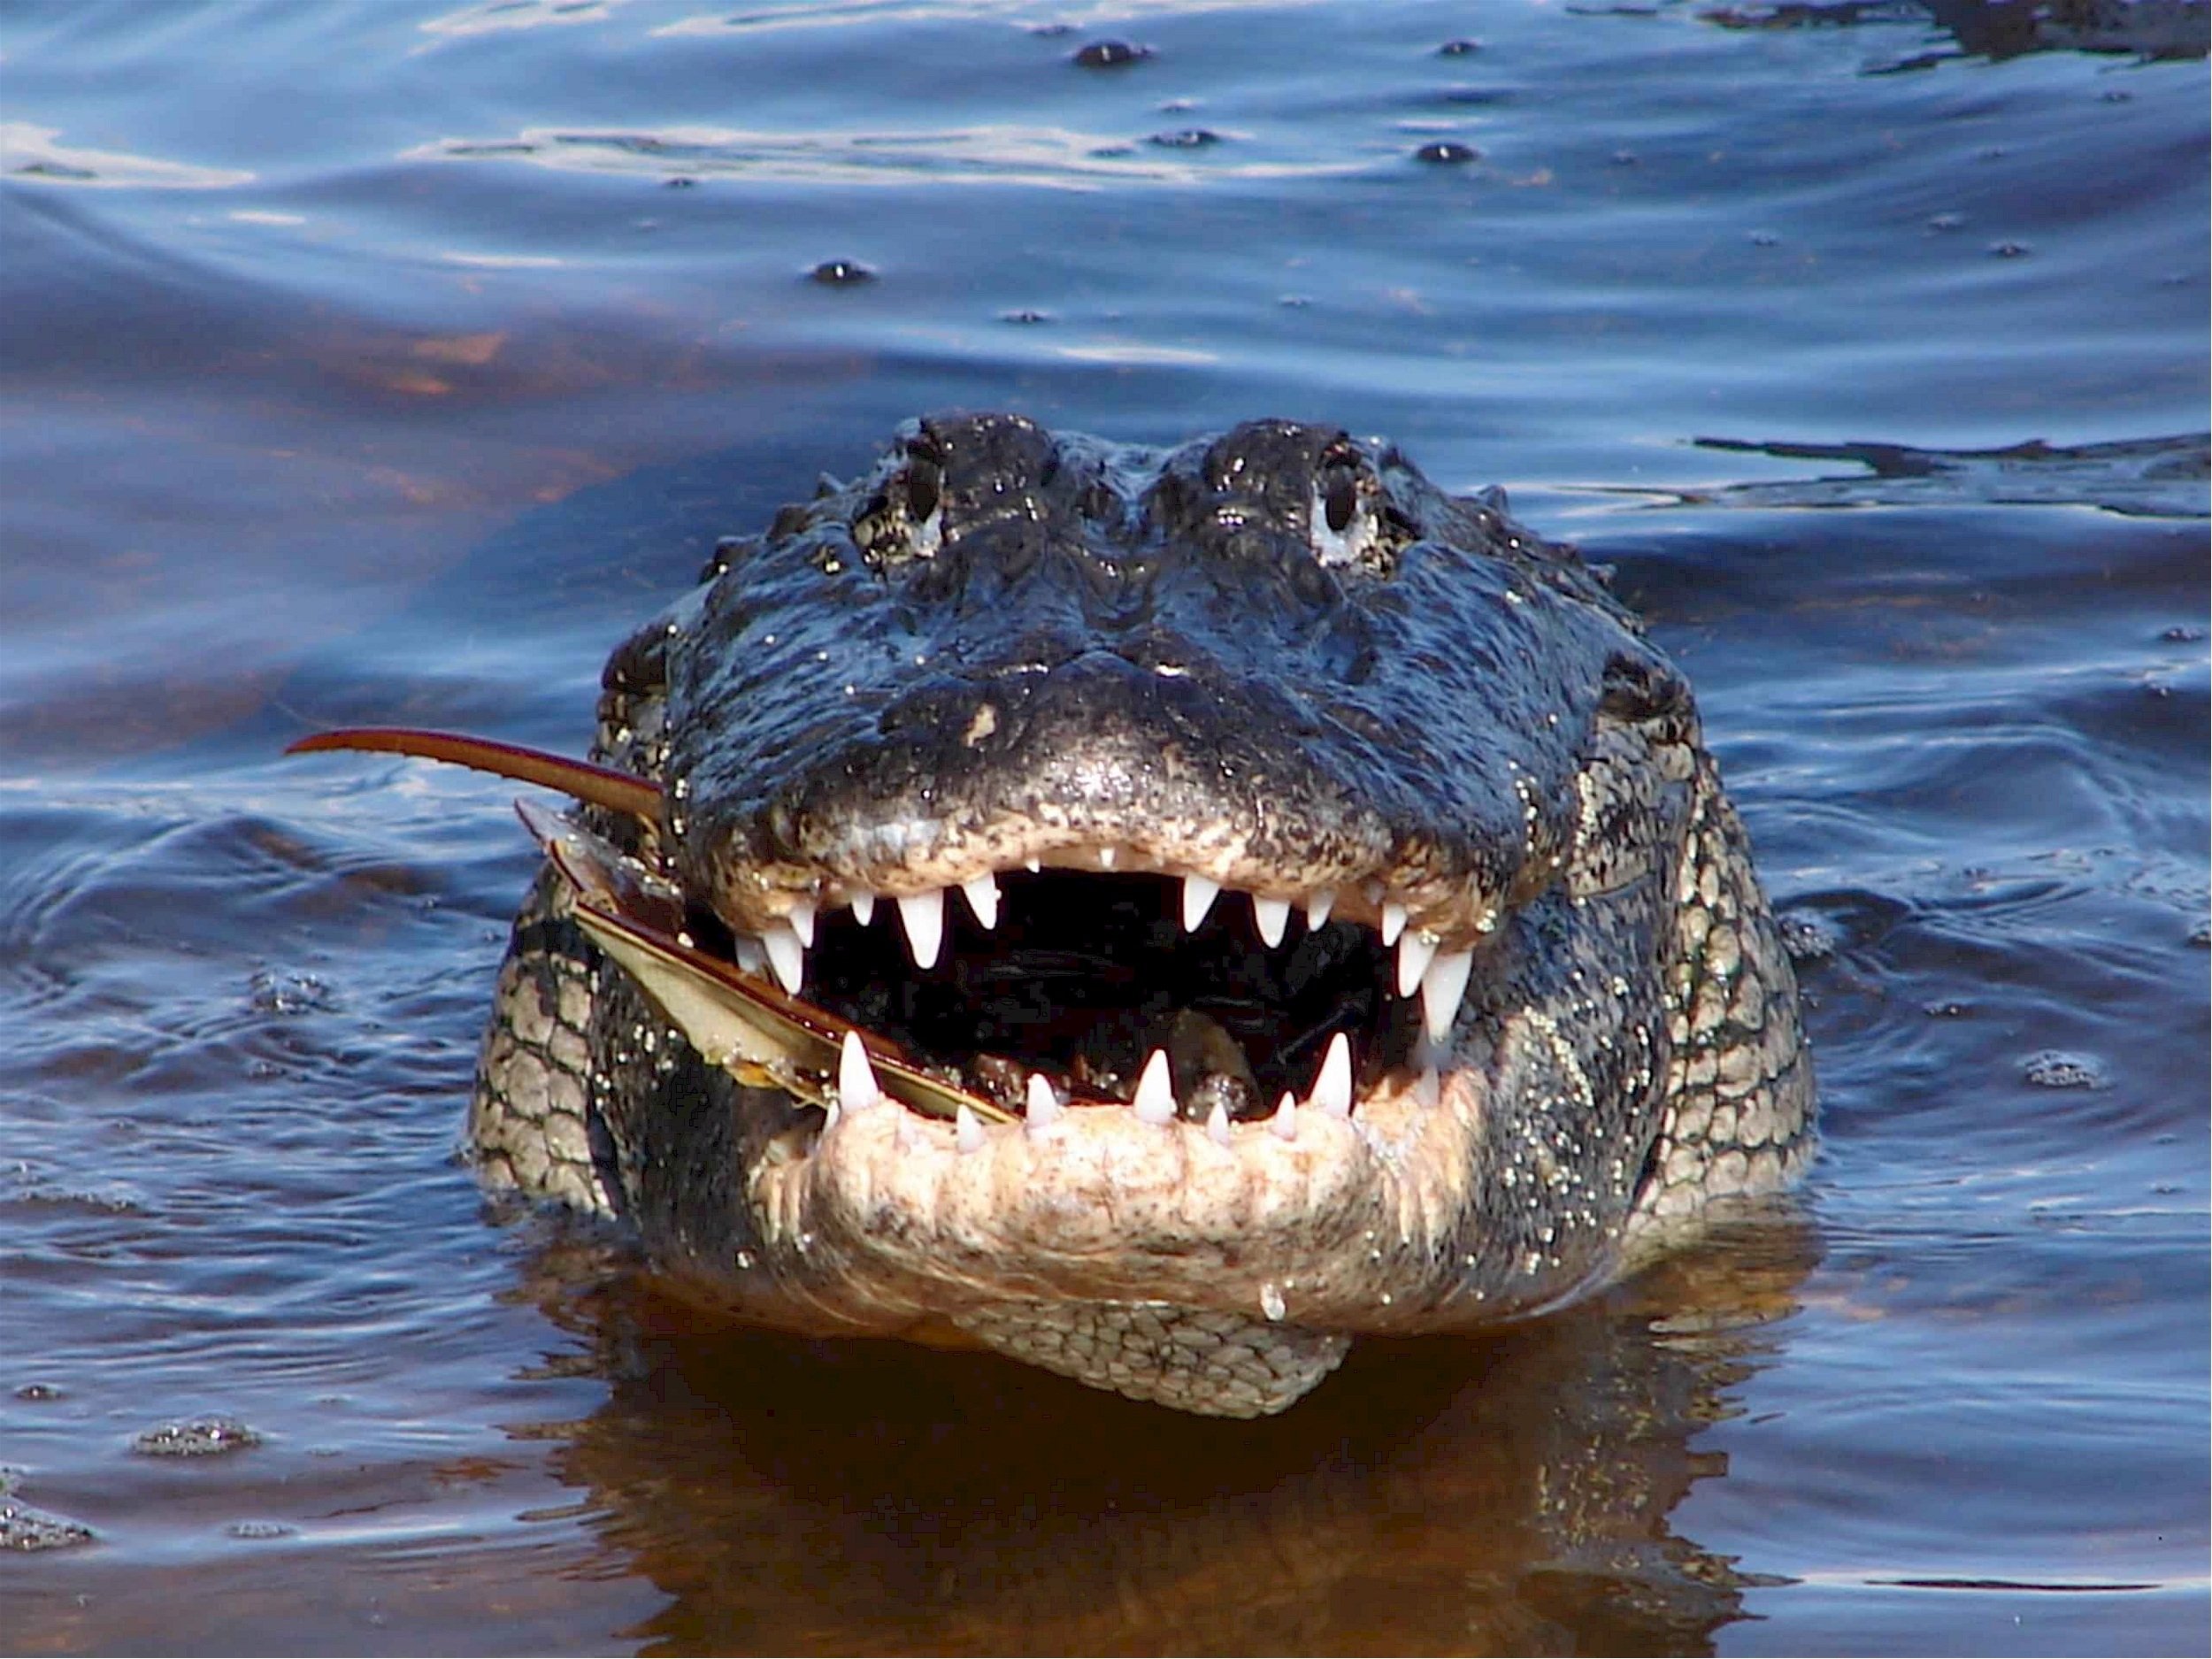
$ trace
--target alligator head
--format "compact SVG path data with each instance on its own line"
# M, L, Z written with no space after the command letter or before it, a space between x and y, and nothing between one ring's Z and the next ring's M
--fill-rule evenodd
M969 1337L1089 1382L1192 1409L1245 1416L1282 1408L1327 1373L1354 1333L1451 1329L1543 1309L1613 1275L1718 1196L1782 1186L1807 1155L1810 1092L1788 965L1710 764L1686 683L1577 556L1509 521L1501 496L1448 496L1395 450L1316 426L1261 421L1161 454L1048 433L1022 418L976 415L910 424L873 472L720 547L700 587L617 649L606 672L598 758L616 774L583 819L540 826L553 864L518 926L483 1065L472 1135L494 1176L631 1217L670 1270L751 1317L800 1330Z

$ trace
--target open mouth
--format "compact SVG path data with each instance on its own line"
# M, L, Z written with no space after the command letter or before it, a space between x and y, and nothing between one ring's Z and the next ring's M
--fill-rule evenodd
M1130 849L1063 849L1038 863L894 899L826 882L833 907L801 902L758 935L737 933L657 869L566 819L524 805L522 818L574 892L578 923L627 970L703 1054L746 1081L779 1087L833 1114L888 1098L974 1136L989 1122L1048 1124L1071 1109L1119 1105L1147 1123L1189 1122L1225 1142L1236 1125L1263 1123L1291 1136L1301 1109L1344 1118L1386 1079L1432 1101L1437 1063L1469 979L1473 952L1442 949L1374 883L1345 899L1325 888L1291 899L1223 888L1206 877L1140 868ZM658 795L649 782L557 757L444 733L351 729L303 740L296 749L365 748L449 760L549 786L593 803L648 818Z
M1214 889L1210 882L1153 873L1045 869L1002 872L966 884L956 899L942 889L892 906L864 902L814 918L801 982L783 981L820 1010L891 1042L946 1083L1014 1115L1025 1114L1041 1083L1057 1103L1126 1102L1148 1119L1249 1121L1272 1115L1286 1094L1348 1110L1363 1080L1411 1061L1420 1028L1417 1000L1391 995L1394 958L1372 928L1329 918L1325 897L1294 919L1287 908ZM695 930L702 943L747 965L768 949L716 930Z

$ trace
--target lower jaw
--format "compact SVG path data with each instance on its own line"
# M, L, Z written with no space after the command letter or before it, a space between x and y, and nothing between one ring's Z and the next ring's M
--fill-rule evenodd
M1196 1124L1148 1124L1124 1108L1071 1109L1048 1125L999 1125L964 1142L953 1126L921 1118L888 1102L833 1121L806 1154L772 1161L754 1174L749 1194L764 1255L757 1270L849 1329L895 1333L935 1318L967 1328L995 1310L1033 1304L1142 1305L1230 1314L1267 1324L1338 1331L1417 1329L1439 1298L1438 1273L1465 1235L1480 1109L1478 1076L1448 1072L1432 1103L1386 1086L1345 1118L1303 1109L1289 1138L1267 1123L1238 1123L1225 1145Z

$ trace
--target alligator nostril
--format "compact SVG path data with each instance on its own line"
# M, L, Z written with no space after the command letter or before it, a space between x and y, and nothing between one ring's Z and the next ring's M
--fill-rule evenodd
M1116 492L1102 481L1094 480L1084 488L1076 501L1077 512L1085 519L1095 523L1114 523L1122 517L1122 503Z

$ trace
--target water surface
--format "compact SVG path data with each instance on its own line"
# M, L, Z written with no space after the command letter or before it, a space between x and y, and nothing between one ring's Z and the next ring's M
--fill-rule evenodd
M9 1650L2201 1651L2207 1636L2207 92L2201 6L1645 6L492 4L18 5L0 36L0 1591ZM1052 424L1157 442L1271 412L1393 435L1448 486L1507 485L1519 513L1601 560L1698 684L1709 733L1801 945L1827 1141L1806 1202L1583 1309L1475 1341L1371 1346L1288 1417L1248 1426L1176 1418L983 1358L719 1331L659 1298L612 1240L488 1210L453 1151L489 982L531 862L497 784L437 767L275 758L290 736L341 720L430 722L580 749L604 650L688 580L708 543L865 459L898 419L942 405L1016 408ZM219 1417L256 1442L193 1458L137 1450L147 1432ZM1109 37L1149 53L1110 71L1071 60Z

